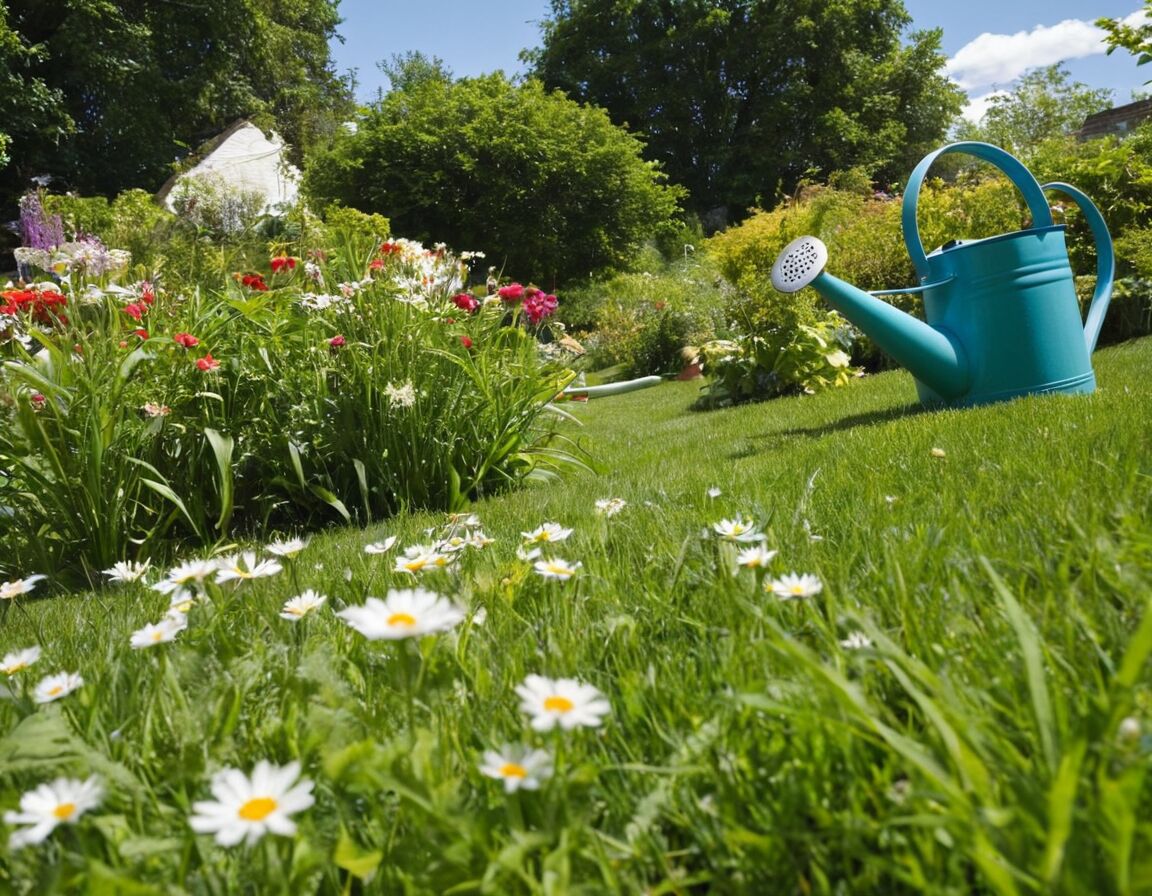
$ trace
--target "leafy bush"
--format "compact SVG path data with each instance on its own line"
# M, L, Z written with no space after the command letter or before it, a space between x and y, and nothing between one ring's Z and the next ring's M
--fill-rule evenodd
M4 294L5 363L0 388L0 467L8 473L0 487L0 536L6 541L5 568L50 570L65 567L90 580L118 559L164 556L173 537L208 545L275 526L297 529L339 519L364 523L409 507L449 508L532 476L544 475L566 456L547 447L551 434L550 401L564 384L564 373L541 362L533 332L520 325L521 309L497 298L487 302L460 297L467 266L447 252L396 239L383 244L354 231L337 233L332 246L305 256L275 255L262 270L239 271L222 287L177 293L142 282L123 286L73 270L62 288L44 281L32 290Z
M624 377L678 373L684 365L683 351L687 347L712 338L722 330L721 309L722 298L717 279L710 267L704 264L688 263L666 266L655 273L647 272L620 274L603 281L594 281L573 292L578 318L573 320L566 309L563 313L565 322L584 343L591 366L601 368L619 366Z
M642 160L639 139L613 124L602 110L577 104L558 93L547 93L536 80L512 85L501 73L453 81L440 72L418 77L397 76L400 85L360 115L355 132L340 131L329 150L314 154L305 170L304 189L320 209L335 204L386 215L398 230L424 240L443 239L455 246L484 245L499 267L548 286L624 266L629 257L651 236L670 227L681 191L667 185L654 164Z
M219 175L212 172L183 177L173 189L171 195L173 210L182 221L217 238L233 237L253 227L263 212L265 201L260 192L230 185Z

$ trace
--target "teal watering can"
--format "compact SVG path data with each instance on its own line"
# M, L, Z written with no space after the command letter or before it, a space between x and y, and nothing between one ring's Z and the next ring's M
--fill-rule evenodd
M1087 393L1095 390L1095 377L1090 361L1112 293L1115 259L1111 238L1099 210L1082 192L1064 182L1039 185L1022 163L1001 149L986 143L960 141L926 155L910 176L903 199L902 228L906 244L920 281L919 287L865 292L823 271L828 251L817 237L801 237L784 248L772 269L772 284L781 291L792 292L809 285L915 377L920 400L926 405L967 406L999 401L1030 393ZM925 255L917 224L917 202L924 177L935 159L950 153L967 153L992 164L1004 172L1024 196L1032 219L1031 228L978 240L955 240ZM1097 245L1097 285L1086 320L1082 322L1065 242L1065 226L1054 224L1045 190L1059 191L1073 200L1085 216ZM875 296L922 292L926 324Z

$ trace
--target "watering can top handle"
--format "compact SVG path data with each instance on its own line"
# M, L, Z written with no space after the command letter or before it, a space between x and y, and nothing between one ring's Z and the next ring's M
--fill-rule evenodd
M1038 182L1023 164L1007 152L991 144L972 141L964 141L947 145L925 156L912 172L905 189L902 210L902 227L907 248L917 272L922 278L929 276L929 268L917 225L917 205L922 183L930 167L942 154L965 153L990 163L1001 170L1023 194L1033 220L1033 227L1051 227L1053 222L1049 205Z

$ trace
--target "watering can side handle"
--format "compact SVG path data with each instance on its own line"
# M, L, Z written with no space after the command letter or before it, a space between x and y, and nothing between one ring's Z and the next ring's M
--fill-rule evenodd
M1080 209L1088 223L1096 244L1097 254L1097 282L1086 319L1084 332L1087 349L1090 355L1094 350L1112 294L1115 276L1115 254L1112 240L1102 215L1092 201L1080 190L1064 182L1053 182L1043 185L1042 190L1060 192L1072 199Z
M1022 193L1033 219L1033 227L1047 227L1053 224L1051 212L1043 191L1034 177L1020 161L1002 149L991 144L975 141L962 141L947 145L930 153L921 160L912 173L905 188L902 209L902 228L907 249L917 272L921 278L929 276L929 267L918 229L917 216L918 199L923 181L930 167L942 154L963 153L972 155L999 168Z

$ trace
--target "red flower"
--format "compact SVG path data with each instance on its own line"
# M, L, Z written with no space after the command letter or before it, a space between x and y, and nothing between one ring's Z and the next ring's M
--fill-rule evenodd
M144 305L151 306L154 302L155 294L153 285L148 281L142 281L140 284L140 300Z
M39 410L45 406L46 398L41 392L36 392L31 395L31 402L34 409Z
M403 251L403 247L397 243L390 241L385 241L380 245L379 254L384 256L401 253Z
M239 277L242 285L255 291L267 291L268 287L261 274L243 274Z
M52 310L66 305L66 297L53 289L41 289L7 290L0 293L3 303L0 307L0 313L14 315L22 311L30 312L34 320L43 323L50 323L57 319L62 323L67 323L67 318L62 311Z
M472 339L465 334L459 337L461 345L466 349L472 349L474 344Z
M134 332L140 339L145 340L149 338L148 330L141 328L137 328Z
M479 308L480 304L478 300L469 293L459 293L452 298L452 302L460 309L468 312L473 313Z
M180 332L174 335L173 339L177 344L186 349L193 347L199 344L200 340L191 334L186 332Z
M273 273L279 273L285 270L291 271L295 269L297 261L294 257L282 256L277 256L270 259L270 266Z
M524 314L532 324L538 324L542 319L551 315L558 306L558 299L553 295L537 291L535 294L525 299L523 306Z
M197 367L200 371L209 371L217 369L220 365L220 362L212 356L210 352L203 357L199 359L195 362Z
M328 340L329 347L338 348L346 345L346 339L341 335L337 335Z
M383 269L386 263L381 259L377 258L372 260L369 265L369 269L372 271L378 271Z
M146 311L146 306L136 303L130 303L123 308L124 312L134 319L140 321L144 312Z
M518 283L513 283L498 290L498 294L501 300L510 303L515 303L520 301L524 295L524 287Z

